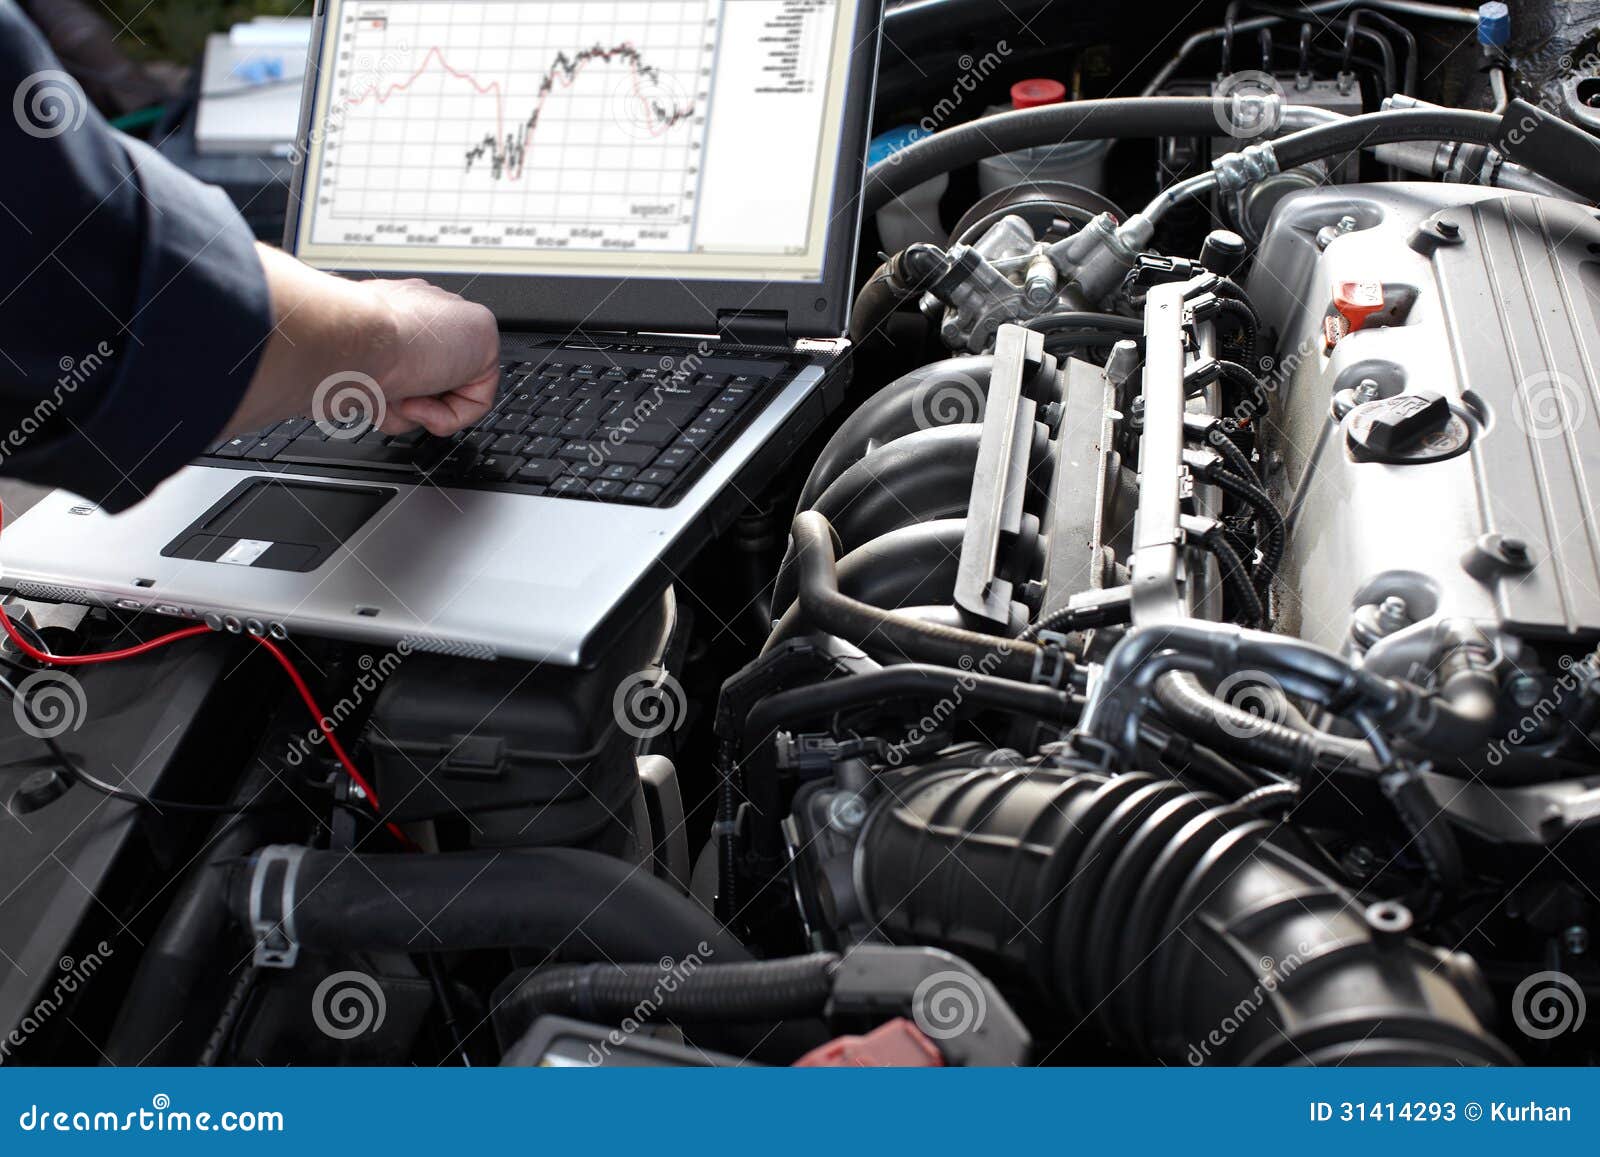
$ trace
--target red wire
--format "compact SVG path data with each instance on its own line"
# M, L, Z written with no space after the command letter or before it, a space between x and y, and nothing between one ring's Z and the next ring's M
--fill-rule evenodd
M37 662L63 666L92 664L122 660L147 653L180 640L213 633L210 627L202 625L183 628L124 649L83 655L59 656L36 648L19 634L4 608L0 606L0 625L17 648ZM289 657L274 643L265 637L251 636L252 640L267 649L287 675L335 757L346 773L363 793L374 812L380 812L378 797L368 780L360 772L330 728L309 687ZM385 827L405 846L415 848L414 842L394 822L385 822ZM4 512L0 504L0 526L3 526Z

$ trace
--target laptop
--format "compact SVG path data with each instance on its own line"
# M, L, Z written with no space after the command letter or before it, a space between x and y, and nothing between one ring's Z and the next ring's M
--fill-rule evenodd
M351 276L420 276L490 306L502 327L502 388L489 416L450 440L415 432L392 438L334 410L218 443L129 511L114 517L64 491L48 496L4 532L4 584L21 596L197 619L235 631L339 638L464 656L589 664L613 630L656 598L695 551L734 519L839 400L882 0L322 0L316 13L285 247L312 265Z

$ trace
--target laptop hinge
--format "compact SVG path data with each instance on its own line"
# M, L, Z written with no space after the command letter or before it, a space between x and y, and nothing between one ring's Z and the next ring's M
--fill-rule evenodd
M717 318L718 332L726 340L736 345L787 347L792 344L786 312L780 311L739 311L727 310L718 312Z

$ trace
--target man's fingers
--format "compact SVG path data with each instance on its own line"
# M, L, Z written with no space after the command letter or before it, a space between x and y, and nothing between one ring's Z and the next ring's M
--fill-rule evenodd
M475 423L487 413L493 403L497 385L497 377L487 377L463 387L439 395L404 399L394 409L403 418L421 425L437 436L446 436Z

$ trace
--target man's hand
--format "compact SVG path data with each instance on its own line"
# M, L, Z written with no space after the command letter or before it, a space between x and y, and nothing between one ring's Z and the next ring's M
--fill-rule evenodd
M311 269L278 249L257 245L273 302L274 326L250 386L224 433L232 435L259 429L283 418L307 415L328 421L338 415L314 413L320 386L332 379L376 382L382 395L364 408L369 417L381 417L380 429L395 434L420 425L436 435L447 435L474 423L492 406L498 383L499 333L489 310L420 280L352 282Z

